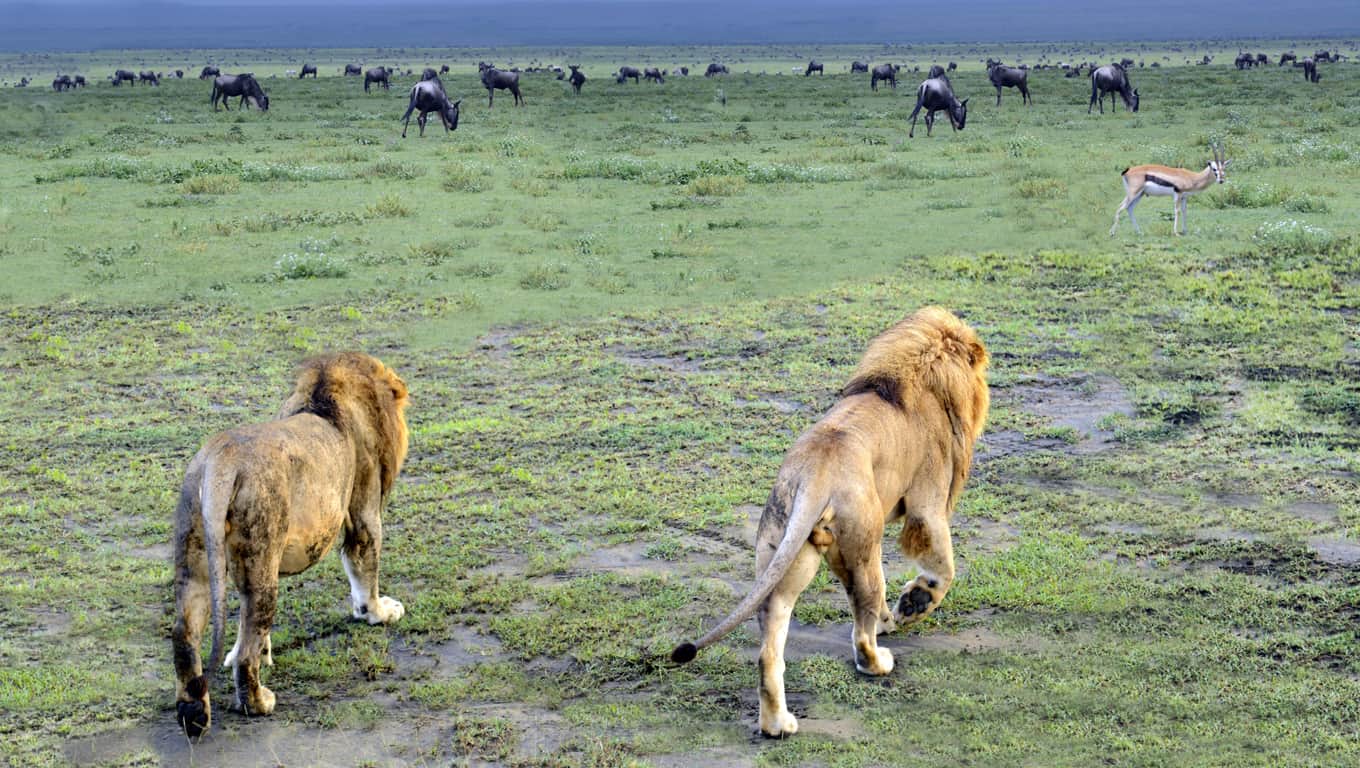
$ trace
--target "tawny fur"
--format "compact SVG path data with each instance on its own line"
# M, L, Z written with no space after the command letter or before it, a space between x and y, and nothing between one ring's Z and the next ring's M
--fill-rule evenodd
M804 433L786 455L756 532L757 579L737 608L697 642L678 645L671 658L682 664L756 614L761 628L759 730L771 737L787 736L797 731L797 722L787 707L783 684L784 646L794 603L816 573L820 555L847 589L854 617L852 641L857 668L865 674L886 675L893 667L892 653L876 644L876 634L928 616L944 597L955 575L948 520L969 473L974 443L983 429L990 404L985 376L989 355L973 330L943 308L926 307L874 338L840 399L824 417ZM922 571L900 598L895 610L888 606L880 553L886 523L903 521L900 545Z
M375 623L395 622L405 611L400 603L378 593L378 562L381 543L381 511L407 453L408 433L403 414L409 399L405 384L393 371L371 356L350 352L317 357L302 364L295 387L274 421L235 428L209 438L186 469L176 520L174 563L176 606L172 635L177 682L177 718L189 737L199 737L211 724L210 692L212 675L223 660L227 573L241 594L241 615L237 641L225 662L233 671L235 694L232 708L252 714L271 714L275 696L259 682L259 663L272 663L269 641L280 575L297 574L313 565L342 538L341 559L351 584L353 616ZM210 616L213 633L212 653L205 671L199 653L200 640Z

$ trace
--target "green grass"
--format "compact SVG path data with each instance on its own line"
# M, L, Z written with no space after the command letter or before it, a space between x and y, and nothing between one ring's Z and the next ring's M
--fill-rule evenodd
M0 434L0 762L19 765L187 763L173 738L168 545L181 471L208 434L273 414L299 357L328 348L364 348L394 366L411 386L411 454L385 517L383 585L408 611L391 629L350 622L338 558L284 582L266 681L280 697L271 721L223 715L196 759L227 763L243 744L269 743L283 762L604 766L678 764L840 765L1346 765L1359 759L1356 537L1360 538L1357 219L1355 69L1333 65L1317 88L1281 90L1297 73L1178 66L1136 71L1144 111L1086 117L1084 83L1034 72L1035 107L994 106L974 64L954 80L974 100L965 132L904 140L911 88L871 95L862 79L743 75L616 87L598 50L579 100L549 77L526 76L528 107L486 109L466 68L445 82L468 98L457 134L398 139L402 88L366 97L352 79L270 80L271 113L211 113L199 81L71 93L0 90ZM961 574L941 610L921 628L886 638L898 668L883 680L860 678L851 665L844 592L824 571L799 603L787 681L804 732L782 743L753 740L756 672L750 626L678 670L664 656L731 608L752 579L749 523L793 438L831 404L869 338L922 303L946 303L977 327L993 354L994 412L953 526ZM1167 200L1140 205L1145 235L1106 237L1123 167L1140 162L1202 163L1219 137L1235 160L1229 183L1190 200L1190 235L1173 239ZM889 582L900 586L908 568L890 554Z

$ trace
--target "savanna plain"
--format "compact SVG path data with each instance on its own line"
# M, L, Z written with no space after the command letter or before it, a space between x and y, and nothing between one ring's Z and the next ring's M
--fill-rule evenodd
M1239 72L1226 44L1210 66L1185 66L1186 44L1067 46L1049 59L1146 58L1131 74L1142 109L1087 115L1089 80L1034 70L1031 108L1008 89L997 106L979 59L1016 60L1021 46L819 50L825 77L794 75L809 54L782 48L546 51L166 51L0 57L0 79L42 74L31 88L0 91L0 762L8 765L1009 766L1335 766L1359 764L1360 448L1360 65L1324 64L1317 85L1272 60L1315 43L1251 41L1273 64ZM930 302L963 314L992 351L993 411L953 524L960 576L940 609L920 626L883 638L898 664L884 679L854 672L846 597L824 569L797 605L786 682L801 732L781 742L755 737L755 624L677 668L666 654L729 611L753 580L752 532L784 451L832 402L870 337ZM411 452L384 516L382 585L408 612L390 628L351 622L338 557L283 583L266 682L280 697L272 718L220 714L206 740L190 747L174 725L169 550L184 465L210 433L272 416L304 356L347 347L378 355L410 384ZM1125 166L1151 162L1202 170L1216 141L1232 161L1227 182L1189 200L1189 234L1174 238L1168 198L1139 205L1143 234L1108 234ZM970 101L966 129L905 138L919 73L875 93L847 64L858 57L922 64L959 60L953 88ZM464 102L457 132L398 135L412 75L371 94L336 70L345 63L452 66L446 89ZM474 71L476 60L586 64L582 95L547 74L523 75L524 108L502 93L490 110ZM209 60L260 76L272 108L213 112L196 70ZM607 73L621 64L697 68L717 56L733 74L619 86ZM185 69L189 79L113 89L104 78L114 69ZM57 68L89 77L91 88L59 94L47 87ZM891 596L911 573L885 541ZM306 58L322 66L319 80L286 77Z

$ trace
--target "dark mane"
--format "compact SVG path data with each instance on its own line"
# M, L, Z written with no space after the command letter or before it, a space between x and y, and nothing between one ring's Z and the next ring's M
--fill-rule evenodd
M844 398L867 393L873 393L892 406L899 408L903 408L902 393L902 385L896 378L883 374L871 374L852 379L840 392L840 397Z

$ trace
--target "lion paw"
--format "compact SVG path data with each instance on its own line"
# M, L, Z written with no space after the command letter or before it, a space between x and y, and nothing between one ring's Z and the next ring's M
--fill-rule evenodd
M367 620L371 625L392 623L397 621L404 615L405 611L403 604L395 599L382 595L378 600L378 610L367 610L367 606L361 606L355 609L353 617Z
M276 697L271 690L261 685L258 690L257 694L250 703L249 710L249 714L254 715L270 715L274 712L276 703Z
M784 710L767 719L763 717L760 724L761 733L768 738L783 738L795 734L798 729L798 722L791 712Z
M940 589L938 580L921 575L909 589L902 594L898 602L894 615L898 622L904 624L915 622L922 618L932 610L942 596ZM941 593L937 596L937 590Z
M875 659L869 664L862 664L858 654L856 654L856 669L862 674L880 676L890 674L894 667L894 658L890 650L886 648L879 647L874 649Z

